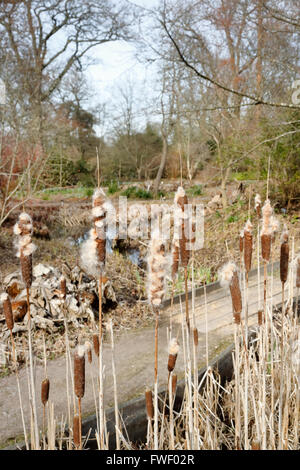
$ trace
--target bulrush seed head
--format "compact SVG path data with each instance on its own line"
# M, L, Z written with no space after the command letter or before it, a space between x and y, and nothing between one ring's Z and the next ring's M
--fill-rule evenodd
M194 341L194 345L197 346L198 346L199 339L198 336L198 332L197 328L194 328L193 333Z
M81 398L84 396L85 388L85 347L80 345L76 348L74 356L74 387L77 398Z
M99 335L98 333L94 333L93 336L93 342L94 350L95 354L99 357Z
M187 207L188 203L188 199L184 190L182 187L178 187L174 200L175 207L174 216L174 226L176 229L178 234L180 253L181 263L183 267L187 267L189 261L190 255L190 249L189 247L191 242L190 237L190 229L189 224Z
M7 293L3 293L0 298L0 302L2 303L3 307L4 314L7 327L10 331L12 331L14 326L14 320L13 315L11 302L9 297Z
M62 299L66 299L67 289L66 284L66 280L64 276L61 276L60 281L60 287L61 295Z
M219 276L221 286L226 287L224 286L229 286L232 300L233 311L235 323L240 324L240 317L242 310L242 299L236 265L232 262L228 262L220 271Z
M171 372L174 370L176 363L177 357L179 350L179 345L176 338L172 338L169 343L169 348L168 367L168 371Z
M250 221L251 220L248 220L244 228L244 261L245 269L248 274L251 269L252 255L253 236L252 238L252 227L253 227Z
M43 380L41 386L41 400L43 405L45 406L48 401L49 397L50 382L48 378L47 378Z
M152 391L150 390L146 390L145 395L146 407L148 419L152 420L154 417L154 409L153 404Z
M288 242L289 238L287 228L285 227L281 237L280 261L280 278L282 283L286 283L288 275L289 257L289 246Z

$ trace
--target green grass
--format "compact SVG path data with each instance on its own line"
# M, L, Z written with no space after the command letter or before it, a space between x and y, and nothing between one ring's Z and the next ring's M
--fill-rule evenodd
M186 191L187 195L194 196L198 196L203 195L203 186L200 184L196 185L194 185L187 189Z
M126 197L130 199L130 198L135 199L153 199L153 196L151 192L146 190L142 188L138 188L135 186L130 186L123 191L122 191L121 195Z

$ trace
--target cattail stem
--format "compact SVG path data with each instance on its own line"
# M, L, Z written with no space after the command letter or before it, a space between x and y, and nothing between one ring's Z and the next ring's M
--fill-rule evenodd
M34 426L35 432L34 430L35 440L35 449L40 451L39 437L39 433L37 417L36 397L35 388L34 378L33 363L32 341L31 328L31 324L30 301L30 290L28 286L26 289L27 302L28 322L28 341L29 357L30 379L30 384L32 404L32 409Z
M184 269L185 287L185 304L186 316L186 320L187 328L190 330L189 310L189 306L188 291L188 270L187 265Z
M159 314L158 309L155 309L155 353L154 376L154 411L154 450L158 450L158 338L159 318Z
M81 401L81 397L78 397L78 407L79 425L79 449L82 450L82 416Z

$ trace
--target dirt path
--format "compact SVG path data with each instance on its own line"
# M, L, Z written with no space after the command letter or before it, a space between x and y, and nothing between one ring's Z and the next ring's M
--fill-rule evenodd
M123 402L143 393L146 386L153 386L154 354L154 330L152 326L141 330L124 332L115 338L115 351L117 374L119 402ZM209 355L211 359L232 340L232 310L231 299L227 289L219 288L207 295L207 320L209 340ZM15 375L12 375L1 379L0 386L0 444L23 434ZM48 376L51 382L50 391L50 399L54 404L56 417L60 422L62 414L66 419L67 411L66 370L65 357L48 362ZM177 332L181 324L181 309L179 305L172 309L168 308L162 313L159 334L159 365L158 370L160 386L166 383L167 373L167 338L170 316L172 316L173 328L173 334ZM203 296L195 299L195 310L196 324L199 331L199 346L198 350L199 366L205 365L205 338L206 324L205 305ZM93 356L93 364L86 363L86 392L82 403L84 416L95 412L92 376L97 377L97 359ZM113 381L111 371L111 353L109 344L104 344L104 360L106 377L105 386L105 400L107 406L111 406L113 402ZM258 308L256 278L250 280L249 293L249 306L250 324L256 324L256 313ZM20 372L20 378L25 417L28 429L30 410L29 406L27 376L24 367ZM44 377L44 371L42 366L36 366L36 373L37 395L39 422L42 423L42 406L40 400L40 384ZM273 293L274 304L279 302L281 298L281 287L279 282L274 280ZM183 375L183 355L179 353L176 369L178 376Z

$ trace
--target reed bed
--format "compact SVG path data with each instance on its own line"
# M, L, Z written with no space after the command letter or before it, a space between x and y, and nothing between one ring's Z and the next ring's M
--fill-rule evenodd
M148 269L148 297L155 321L153 354L154 370L153 393L150 387L145 391L145 410L147 422L147 434L139 449L174 450L229 450L300 449L299 438L300 342L298 296L300 284L300 257L295 255L293 246L290 254L290 242L287 230L283 231L280 250L280 278L282 285L282 307L273 308L272 290L274 273L268 274L268 266L271 261L271 247L279 228L269 199L262 205L259 195L255 196L253 212L241 233L239 241L240 267L231 259L219 273L221 283L232 297L232 327L234 335L233 362L233 375L230 381L223 383L217 370L210 367L208 361L209 333L206 329L206 371L200 382L198 378L198 355L199 339L193 301L189 306L187 286L185 308L181 304L182 323L174 337L171 324L169 331L169 347L165 363L166 390L163 396L158 395L158 342L159 312L165 292L165 280L169 267L173 281L180 268L184 271L186 280L188 264L194 260L188 247L191 236L187 228L190 219L185 209L187 199L183 188L179 188L174 202L177 227L184 235L175 234L170 265L165 242L158 233L154 233L149 245ZM92 378L97 422L96 438L99 450L109 449L110 437L107 432L104 402L103 323L101 304L102 284L106 259L106 218L109 204L103 191L99 188L94 192L92 216L94 224L89 237L82 249L82 258L88 272L98 280L99 294L99 319L91 325L89 341L84 341L78 334L78 343L73 354L70 347L67 326L65 330L66 355L67 425L64 417L59 423L55 416L50 390L50 378L47 374L47 363L45 351L45 377L41 384L41 401L44 411L43 430L38 428L34 372L34 348L31 340L30 305L28 299L28 383L31 408L31 422L29 436L26 429L16 363L16 372L26 449L78 449L89 448L88 436L82 436L82 407L84 403L86 373L93 360L98 361L98 375ZM24 283L29 294L32 278L32 256L34 249L31 239L32 221L26 214L22 214L14 232L18 237L18 251ZM113 380L115 419L115 440L117 449L136 449L138 444L131 442L119 411L118 396L118 363L115 354L113 326L110 322L111 366ZM264 287L263 308L260 301L260 288L257 293L258 307L256 324L249 329L248 304L248 282L252 261L252 255L256 252L264 267ZM184 359L184 395L179 407L177 401L177 359L180 354ZM13 351L14 350L13 321L9 296L5 292L1 297L7 326L10 331ZM253 222L255 212L258 226L257 247L253 233ZM66 285L63 277L60 282L62 299L66 299ZM206 290L205 292L205 310L207 319ZM258 284L260 280L260 272L258 268Z

